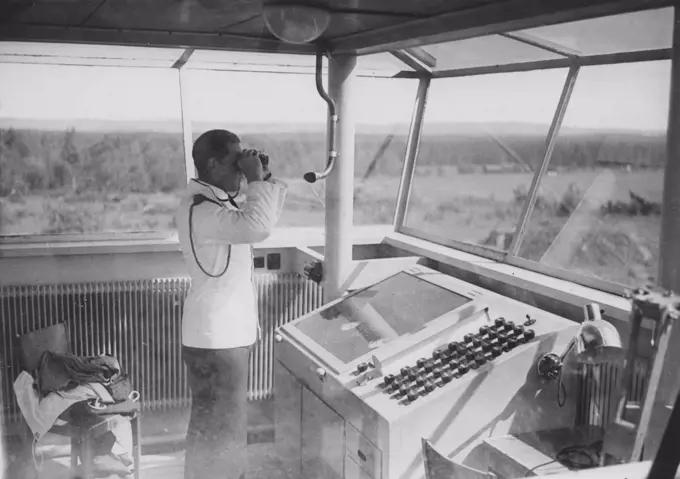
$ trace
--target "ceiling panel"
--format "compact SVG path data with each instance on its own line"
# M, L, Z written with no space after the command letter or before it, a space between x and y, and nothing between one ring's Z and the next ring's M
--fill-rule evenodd
M453 10L468 8L488 3L492 3L499 0L420 0L416 1L412 0L313 0L306 3L324 7L334 11L350 11L382 13L391 14L396 16L400 15L418 17L423 17L435 15ZM264 3L276 3L276 1L270 1Z
M233 0L222 3L220 8L207 8L208 3L203 4L198 0L108 0L97 12L88 23L88 26L139 29L162 30L172 30L190 32L214 32L226 26L238 23L260 14L261 9L260 1L252 0Z
M32 2L20 1L11 2L16 5L22 4L31 5L27 8L20 8L22 12L12 17L11 20L24 23L60 25L80 25L97 7L101 2L101 0L36 0Z
M322 37L330 39L383 27L398 24L409 20L408 18L383 15L336 14L334 14L328 28ZM218 30L222 33L257 36L262 35L268 38L272 37L260 15L237 24Z

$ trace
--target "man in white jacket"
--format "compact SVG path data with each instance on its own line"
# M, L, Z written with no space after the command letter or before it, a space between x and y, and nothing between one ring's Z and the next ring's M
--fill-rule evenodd
M187 434L184 479L243 478L246 470L247 404L247 377L250 349L259 336L259 324L253 278L252 244L260 242L267 238L280 217L287 189L284 184L274 180L255 150L242 151L239 137L227 130L212 130L203 134L195 141L192 152L198 178L191 180L177 213L176 220L182 252L192 279L192 285L184 306L182 325L183 358L187 368L192 398L191 416ZM248 183L245 195L240 190L244 180Z

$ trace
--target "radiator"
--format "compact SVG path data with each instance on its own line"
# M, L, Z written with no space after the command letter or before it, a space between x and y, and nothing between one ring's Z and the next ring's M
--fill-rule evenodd
M614 419L616 412L616 392L619 375L623 374L623 368L615 365L585 365L579 370L580 387L577 411L577 425L586 425L604 427ZM648 373L648 361L639 359L634 366L632 387L628 392L628 400L642 402L644 398Z
M110 354L118 358L141 394L143 410L157 410L187 407L190 398L185 370L181 358L181 312L191 282L186 278L171 278L134 281L36 286L0 286L0 326L2 349L0 356L3 414L7 422L15 422L21 414L14 399L13 382L20 371L16 351L16 338L25 333L67 320L69 328L71 352L80 355ZM257 273L255 279L263 337L256 345L251 356L248 383L248 396L250 400L266 399L273 394L273 329L322 305L322 293L319 285L295 273L285 274Z

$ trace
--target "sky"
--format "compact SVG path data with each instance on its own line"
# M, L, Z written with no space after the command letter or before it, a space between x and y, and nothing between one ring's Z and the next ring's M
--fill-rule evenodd
M90 119L121 121L179 121L181 113L178 70L168 68L126 68L0 63L0 118L53 120ZM184 88L193 121L247 124L271 123L325 123L326 105L316 93L313 75L186 70ZM433 80L428 99L426 123L473 122L549 123L554 113L566 75L566 70L546 70L535 72L489 75L465 78ZM670 78L670 61L609 66L587 67L581 71L564 124L572 127L647 130L665 130L667 121ZM410 122L417 85L416 80L361 77L355 83L355 118L358 123L377 125L406 124Z

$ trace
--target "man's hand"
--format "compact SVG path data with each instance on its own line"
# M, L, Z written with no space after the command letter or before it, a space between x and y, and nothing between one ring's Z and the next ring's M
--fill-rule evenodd
M257 152L256 150L245 150L238 162L239 167L244 174L248 183L256 181L262 181L263 177L263 168Z

